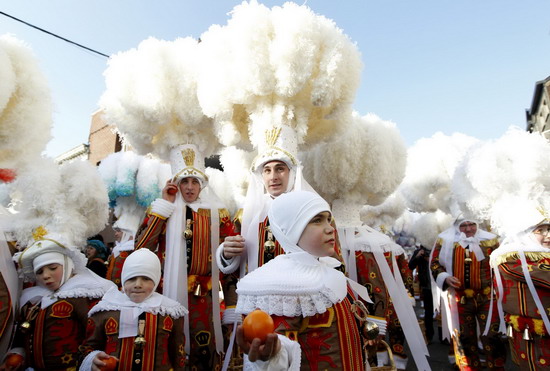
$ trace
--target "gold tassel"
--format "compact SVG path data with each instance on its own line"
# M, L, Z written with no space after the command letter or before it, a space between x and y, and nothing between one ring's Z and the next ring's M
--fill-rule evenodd
M529 327L527 324L524 330L523 336L523 340L529 341L532 340L532 339L529 332Z

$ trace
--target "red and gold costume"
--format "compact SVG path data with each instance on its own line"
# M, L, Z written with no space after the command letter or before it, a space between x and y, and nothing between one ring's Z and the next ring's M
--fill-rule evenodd
M120 290L122 285L120 277L121 275L123 265L125 260L129 255L132 251L121 251L117 257L111 254L107 261L107 268L106 279L107 279L115 283Z
M190 330L190 350L189 359L191 370L214 370L220 367L220 358L216 351L212 315L211 237L210 224L210 209L199 209L195 211L186 206L187 221L192 233L192 238L186 239L187 259L187 272L188 282L180 284L188 286L188 302ZM135 249L146 248L157 253L164 267L164 262L166 247L166 236L167 218L153 212L145 218L144 225L136 240ZM219 209L219 235L221 243L226 236L234 234L234 226L226 209ZM221 287L225 289L225 277L220 275ZM158 286L162 288L162 283Z
M498 256L491 264L498 266L502 287L500 298L504 312L504 319L508 327L508 332L511 336L510 340L513 359L519 365L522 370L550 370L550 338L549 331L546 327L527 283L518 251L516 250ZM526 266L537 294L547 314L550 309L550 250L543 251L524 251Z
M363 341L358 321L350 309L355 300L354 295L348 287L348 295L345 299L329 308L324 313L306 317L294 317L272 316L275 323L277 333L299 343L301 350L301 370L328 370L328 369L349 371L361 369L364 365Z
M479 240L479 246L485 258L479 261L475 253L455 242L448 254L448 262L444 263L440 258L445 241L440 237L435 244L430 267L435 280L442 289L448 291L451 311L456 307L457 324L453 323L456 364L463 370L482 368L479 356L478 339L481 340L486 355L487 367L491 369L503 369L505 362L506 350L499 337L496 306L494 305L490 316L492 274L489 262L489 255L499 246L498 240L493 234L493 238ZM450 274L460 280L460 289L448 289L444 281ZM489 314L492 323L486 336L478 333L477 327L484 331ZM445 264L453 264L449 267ZM458 340L456 337L458 331Z
M65 298L58 301L44 309L40 309L40 301L36 304L26 303L21 310L20 325L14 341L14 347L24 346L26 354L27 366L39 370L76 370L76 354L79 346L85 339L85 334L88 310L96 303L98 299L80 298ZM27 323L31 326L27 330L21 327L21 323Z
M185 359L183 325L183 317L175 319L167 315L144 313L143 317L145 321L144 332L145 345L140 349L135 343L136 337L119 338L120 311L101 311L93 314L89 320L87 331L89 336L80 349L83 356L94 350L101 349L106 353L119 359L118 370L122 371L126 370L131 371L138 354L142 370L153 370L164 371L185 369Z
M394 354L405 358L407 357L404 349L405 337L398 318L392 301L387 289L380 269L372 252L360 251L356 251L356 261L358 273L358 282L366 287L373 302L369 311L371 315L385 319L387 323L387 330L389 337L390 345ZM399 271L406 288L410 292L412 284L412 274L409 268L404 253L395 256ZM391 252L384 252L384 256L393 275L393 270L392 255L395 253Z

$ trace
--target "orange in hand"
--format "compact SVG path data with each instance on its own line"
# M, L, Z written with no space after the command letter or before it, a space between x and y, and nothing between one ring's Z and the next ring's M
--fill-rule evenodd
M273 320L270 315L263 311L258 309L256 309L250 313L244 318L243 323L244 336L247 341L251 343L254 338L259 338L263 344L266 341L267 335L274 332L275 328Z
M171 195L175 195L178 191L179 190L175 187L172 187L167 189L167 193Z
M12 353L7 357L5 361L5 365L11 368L16 368L23 364L24 360L24 358L21 354Z
M105 371L115 371L117 367L117 358L110 356L109 357L109 358L101 360L107 365L100 367L100 370Z

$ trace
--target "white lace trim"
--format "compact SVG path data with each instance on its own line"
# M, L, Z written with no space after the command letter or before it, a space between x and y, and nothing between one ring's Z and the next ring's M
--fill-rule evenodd
M260 309L272 315L291 317L303 316L305 317L323 313L329 308L341 300L329 289L323 289L321 293L303 294L294 296L286 294L278 295L269 294L267 295L252 295L240 294L236 308L236 313L247 314L256 309Z

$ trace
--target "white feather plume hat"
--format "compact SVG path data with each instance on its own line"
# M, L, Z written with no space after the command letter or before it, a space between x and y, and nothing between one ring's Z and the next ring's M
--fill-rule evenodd
M170 152L170 163L172 171L172 181L178 183L182 178L191 177L198 179L201 184L201 188L205 188L208 183L208 177L205 172L205 162L202 154L196 145L192 144L182 144L172 148Z

